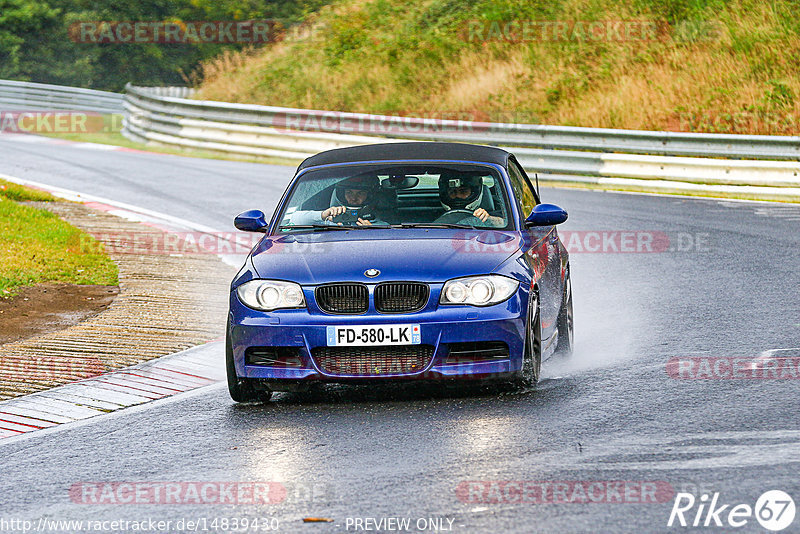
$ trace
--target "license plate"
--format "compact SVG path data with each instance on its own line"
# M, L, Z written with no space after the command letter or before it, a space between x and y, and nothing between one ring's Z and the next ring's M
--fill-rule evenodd
M327 326L327 346L359 346L382 345L412 345L421 343L420 324L408 324L406 325L375 325L353 326Z

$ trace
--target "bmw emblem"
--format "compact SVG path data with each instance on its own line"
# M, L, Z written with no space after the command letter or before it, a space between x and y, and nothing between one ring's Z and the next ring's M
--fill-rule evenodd
M376 269L372 268L367 270L364 273L366 277L372 278L377 277L380 273L380 271Z

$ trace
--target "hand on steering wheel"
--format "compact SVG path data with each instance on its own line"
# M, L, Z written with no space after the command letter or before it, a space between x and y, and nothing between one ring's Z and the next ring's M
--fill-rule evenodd
M475 224L484 222L480 218L475 215L473 211L464 209L454 209L449 211L448 211L437 218L433 223L450 224L466 224L474 226ZM473 222L469 222L471 218Z

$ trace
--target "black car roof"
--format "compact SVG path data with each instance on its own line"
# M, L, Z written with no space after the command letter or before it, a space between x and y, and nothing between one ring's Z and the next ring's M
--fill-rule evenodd
M310 167L322 165L371 161L410 160L442 160L471 161L496 164L506 167L510 153L502 149L494 147L461 143L427 142L402 142L400 143L386 143L374 144L328 150L307 158L298 166L298 171Z

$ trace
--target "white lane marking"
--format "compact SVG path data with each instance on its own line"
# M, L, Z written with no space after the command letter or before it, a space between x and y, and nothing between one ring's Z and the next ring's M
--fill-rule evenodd
M85 142L76 142L70 146L72 147L85 149L107 151L117 151L120 147L113 145Z
M36 135L30 134L2 133L0 136L0 141L8 141L25 143L50 144L55 144L52 139Z
M777 204L775 203L764 203L761 205L749 205L734 204L734 199L719 201L718 205L727 208L742 208L750 210L753 214L766 217L785 219L793 221L796 220L800 221L800 206L790 203Z
M0 402L0 421L7 414L6 422L0 422L0 439L4 443L9 439L53 424L70 423L74 421L88 419L131 406L144 404L214 384L224 379L224 371L221 364L222 343L218 341L196 347L172 355L30 395Z
M773 206L771 207L761 207L754 209L754 214L774 218L779 218L794 221L800 221L800 207L790 206Z

